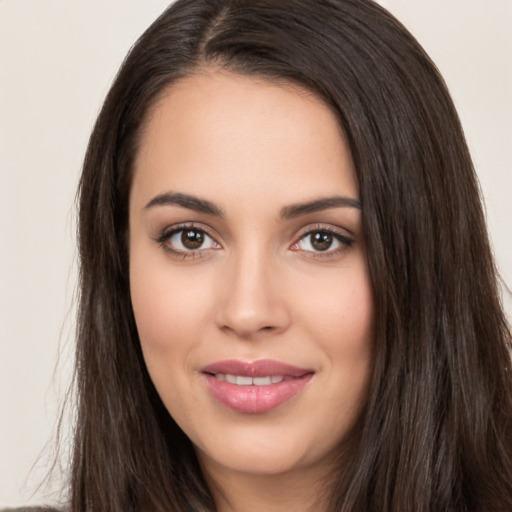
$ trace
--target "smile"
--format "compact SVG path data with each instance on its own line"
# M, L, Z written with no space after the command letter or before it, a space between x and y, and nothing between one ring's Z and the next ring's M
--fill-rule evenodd
M274 376L254 377L238 375L227 374L223 374L219 373L214 375L215 378L221 381L226 381L231 384L235 384L241 386L267 386L272 384L276 384L281 382L286 378L283 376Z
M207 386L212 396L221 404L236 412L253 414L266 412L277 408L298 394L314 376L314 371L296 367L276 361L264 360L253 362L246 362L235 360L230 360L212 364L202 369L202 373L205 377Z

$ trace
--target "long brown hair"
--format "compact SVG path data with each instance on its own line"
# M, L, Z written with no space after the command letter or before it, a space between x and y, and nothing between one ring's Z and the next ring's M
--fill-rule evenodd
M177 0L145 32L129 53L106 99L90 139L79 190L79 238L81 291L78 323L76 371L78 401L71 486L71 511L150 511L215 511L213 500L199 468L191 443L166 411L150 379L143 360L130 302L127 245L128 201L132 164L144 118L162 92L178 79L210 65L234 72L304 86L324 100L337 116L349 142L359 181L370 274L376 308L374 370L367 405L358 425L357 442L333 486L330 511L428 512L512 510L511 410L510 335L498 298L496 272L489 246L476 177L455 109L439 72L412 36L386 11L370 0Z

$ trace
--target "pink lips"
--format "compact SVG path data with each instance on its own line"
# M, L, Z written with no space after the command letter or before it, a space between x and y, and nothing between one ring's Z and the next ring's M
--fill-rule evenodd
M273 360L261 360L253 362L247 362L236 360L225 360L206 366L202 370L210 391L219 402L233 410L244 413L262 413L278 407L301 391L313 375L313 371L296 367ZM224 375L228 374L243 377L259 378L266 377L283 377L282 381L265 385L242 385L231 383L226 380L220 380L215 376L219 374Z

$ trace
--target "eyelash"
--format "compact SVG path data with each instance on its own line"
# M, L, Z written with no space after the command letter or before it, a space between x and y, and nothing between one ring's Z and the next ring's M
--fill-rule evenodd
M299 237L297 241L292 244L292 247L297 246L300 242L317 233L327 234L333 237L340 244L338 248L332 249L328 248L326 251L304 251L310 257L318 259L331 258L338 256L352 246L354 242L354 240L327 226L318 224L312 227L308 227ZM299 249L293 249L298 251Z
M203 256L204 252L211 249L215 250L218 248L200 248L196 250L182 250L174 248L168 243L173 236L186 230L194 231L198 233L202 233L212 240L219 247L221 247L215 239L205 227L192 224L180 224L164 230L161 235L156 238L156 242L159 243L163 250L169 253L173 256L185 259L195 259ZM333 239L339 242L340 246L334 249L329 248L324 251L315 251L305 250L309 257L318 258L325 258L334 257L353 246L354 240L325 225L317 225L304 231L291 246L291 248L297 246L303 241L314 234L319 233L326 234L333 237ZM300 248L290 250L300 251Z
M187 230L205 234L210 239L220 246L215 240L215 238L204 227L193 224L180 224L164 230L160 236L155 240L159 243L163 250L169 253L173 256L182 258L183 259L193 259L202 257L206 249L190 250L185 251L173 248L168 242L175 235Z

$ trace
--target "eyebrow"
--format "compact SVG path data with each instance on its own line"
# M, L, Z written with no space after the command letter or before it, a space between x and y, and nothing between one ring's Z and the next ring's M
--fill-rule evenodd
M332 208L346 207L362 210L361 202L357 199L340 196L331 196L333 197L322 198L303 203L293 204L282 208L280 214L281 219L290 219ZM158 195L149 201L145 208L148 209L157 206L176 205L202 213L219 217L225 216L222 209L209 201L190 195L181 193L164 193Z
M290 219L317 212L327 209L343 207L353 208L361 210L362 208L361 201L357 199L340 196L333 196L331 197L323 198L303 203L290 205L281 209L281 218L286 219Z
M163 193L153 198L145 207L145 210L155 206L176 205L202 213L219 217L224 215L222 210L211 202L187 194L177 193Z

